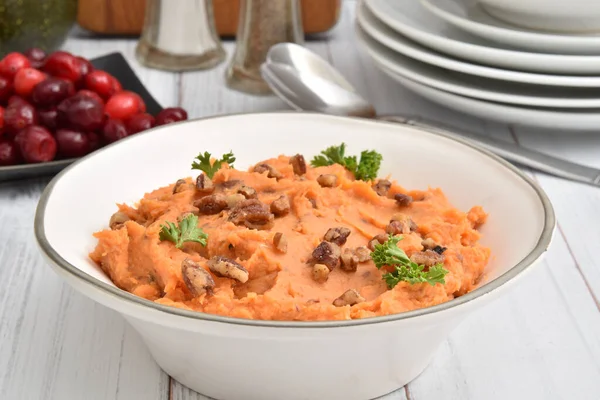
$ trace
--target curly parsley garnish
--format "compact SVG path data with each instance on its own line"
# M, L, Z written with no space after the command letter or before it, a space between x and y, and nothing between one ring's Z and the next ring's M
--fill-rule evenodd
M161 225L161 230L159 234L159 239L162 241L167 240L173 242L177 248L181 248L185 242L196 242L206 246L208 236L202 229L197 226L198 222L198 217L193 214L189 214L179 222L178 226L171 222L167 221L165 225Z
M201 153L194 159L199 160L192 163L192 169L202 170L208 177L212 179L215 173L221 168L223 163L227 163L232 168L235 160L235 157L231 151L229 153L223 154L222 158L216 160L211 165L211 154L205 151L203 154Z
M405 281L411 284L420 283L428 283L433 286L437 283L445 284L445 276L449 271L444 269L442 264L437 264L429 268L428 271L424 271L424 266L415 263L411 261L404 251L397 246L398 242L403 238L401 236L395 237L391 235L385 243L375 245L374 251L371 253L371 257L378 269L384 266L391 266L396 269L392 272L386 273L382 276L390 289L394 287L401 281Z
M356 156L345 156L346 146L344 142L339 146L332 146L321 152L321 154L314 157L310 164L314 167L326 166L334 164L340 164L355 175L355 179L366 181L375 180L383 158L381 154L373 150L365 150L361 152L359 161Z

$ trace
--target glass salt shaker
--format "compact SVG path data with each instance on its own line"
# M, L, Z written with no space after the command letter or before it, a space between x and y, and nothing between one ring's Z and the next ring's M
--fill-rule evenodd
M271 90L262 77L260 71L260 66L266 59L267 52L271 46L283 42L291 42L304 45L304 37L301 12L299 0L240 0L240 10L238 26L236 34L236 46L234 54L226 72L226 82L229 88L252 94L270 94Z
M147 0L146 4L144 25L143 30L136 48L136 56L139 62L149 67L173 71L207 69L215 66L223 61L226 55L216 30L214 17L212 0Z

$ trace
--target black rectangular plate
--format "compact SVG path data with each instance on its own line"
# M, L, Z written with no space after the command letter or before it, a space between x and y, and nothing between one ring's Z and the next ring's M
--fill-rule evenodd
M161 105L154 99L139 79L127 61L121 53L115 52L96 58L89 60L95 68L106 71L118 79L122 85L123 89L137 93L145 102L148 113L155 115L163 109ZM67 159L35 164L25 164L10 166L0 167L0 182L6 181L33 178L54 175L78 159Z

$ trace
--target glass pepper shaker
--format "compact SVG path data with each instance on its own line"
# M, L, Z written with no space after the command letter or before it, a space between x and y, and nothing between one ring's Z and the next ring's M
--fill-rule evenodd
M266 59L267 53L271 46L283 42L291 42L304 45L304 37L301 12L299 0L240 0L240 10L238 26L236 34L236 46L234 54L226 72L226 82L229 88L252 94L270 94L271 90L262 77L260 71L260 66Z
M205 69L215 66L223 61L226 55L216 30L214 17L212 0L146 0L144 27L136 48L136 56L139 62L149 67L173 71L179 71Z

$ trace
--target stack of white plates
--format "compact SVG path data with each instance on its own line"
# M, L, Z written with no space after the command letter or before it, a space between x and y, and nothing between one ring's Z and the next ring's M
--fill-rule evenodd
M500 122L567 130L594 130L600 127L600 36L589 34L549 33L513 26L495 19L480 6L477 0L359 0L357 7L357 35L375 64L388 75L409 89L432 101L456 110Z

